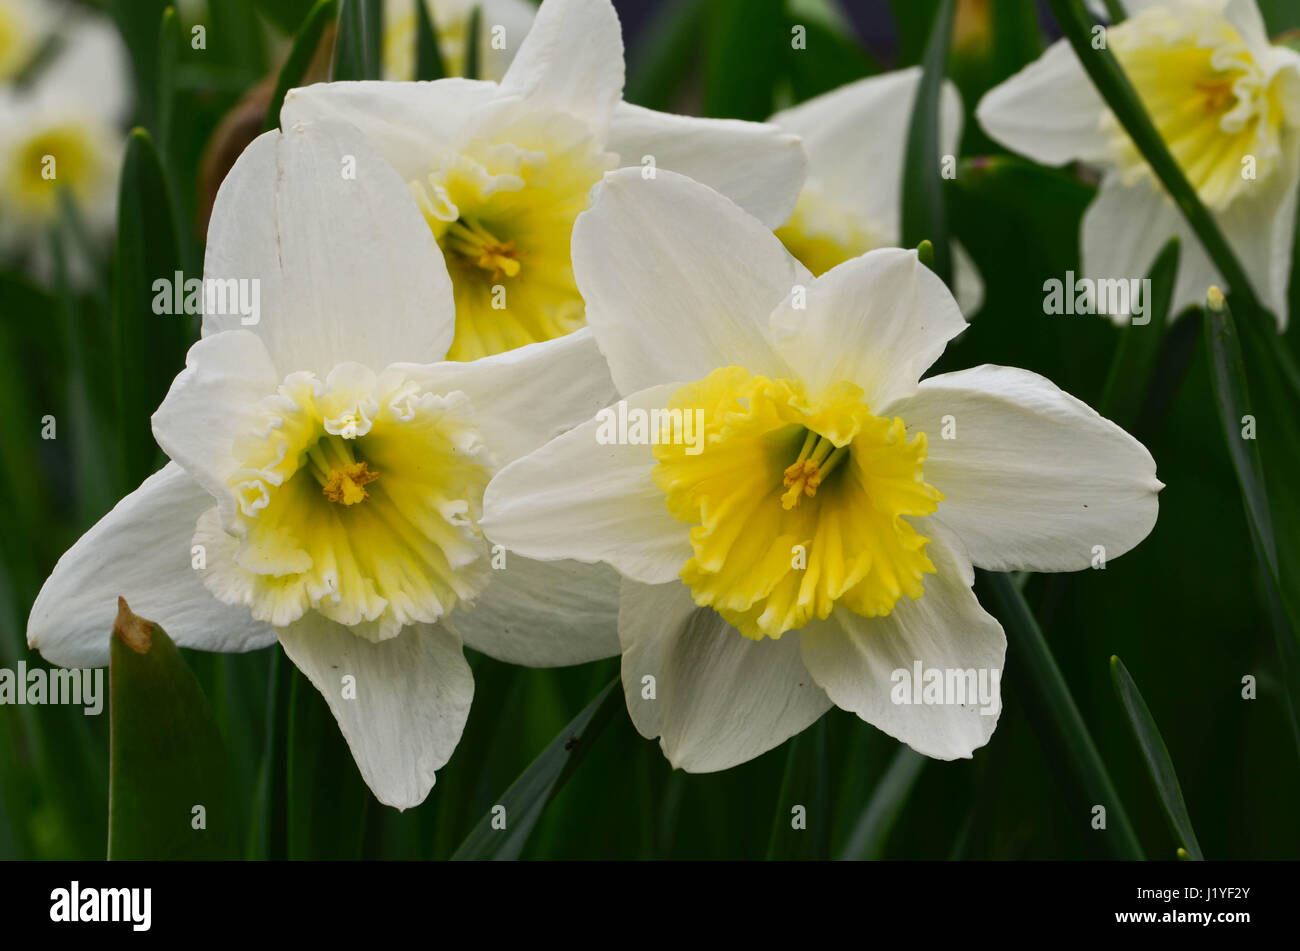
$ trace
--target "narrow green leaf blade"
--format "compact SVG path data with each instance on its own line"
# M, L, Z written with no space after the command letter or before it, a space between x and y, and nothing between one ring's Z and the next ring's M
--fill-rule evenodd
M624 703L621 682L616 678L564 729L499 799L496 805L504 807L505 829L493 828L493 821L499 817L491 812L479 822L452 856L453 860L506 860L518 857L543 810L581 762L597 737Z
M158 130L159 110L158 92L160 87L159 39L161 24L169 0L109 0L109 9L117 23L130 56L139 104L140 118L155 134Z
M313 6L313 0L253 0L253 4L263 16L285 34L296 34Z
M278 127L280 111L285 97L290 89L300 85L318 50L325 31L337 16L337 0L319 0L311 9L294 39L290 53L280 71L275 88L268 106L263 128L268 131Z
M120 189L117 251L115 260L112 305L114 374L120 438L121 490L130 490L155 470L158 455L149 420L164 398L174 376L183 368L186 349L197 335L194 318L178 314L154 314L155 282L162 278L171 288L182 266L167 183L159 155L149 134L138 127L128 138Z
M416 80L429 81L444 78L447 74L438 43L436 27L428 4L418 1L415 5L417 17L416 36Z
M1158 728L1135 682L1119 657L1112 655L1110 662L1112 680L1117 695L1124 709L1173 832L1190 858L1203 861L1203 855L1193 829L1190 818L1170 755Z
M1107 850L1117 859L1142 860L1144 855L1100 755L1038 624L1018 588L1008 574L978 570L975 578L980 602L998 618L1006 632L1010 664L1018 671L1012 685L1023 691L1023 699L1045 749L1060 756L1063 767L1069 771L1073 786L1078 790L1077 808L1080 822L1088 821L1086 809L1099 805L1106 809L1107 827L1102 833Z
M240 853L223 740L197 680L163 628L134 615L122 599L111 638L110 695L111 760L108 857L113 860L235 859Z
M824 716L811 727L789 741L786 766L776 805L766 858L770 860L826 860L830 849L831 814L828 778L826 720ZM796 809L802 810L802 824L795 826Z
M881 858L890 833L897 821L927 761L926 757L905 746L901 746L877 785L852 831L839 858L846 860L875 860Z
M480 35L482 27L482 7L476 4L470 14L465 36L464 67L464 79L476 80L480 78Z
M951 287L952 281L952 263L943 182L940 176L939 98L944 78L953 19L955 0L943 0L932 26L924 58L922 77L917 89L908 131L901 202L902 246L915 247L927 239L933 246L934 264L932 269ZM862 169L862 175L870 175L870 169Z
M382 25L382 8L379 0L339 0L340 5L332 79L336 81L353 81L379 78L380 72L379 54Z

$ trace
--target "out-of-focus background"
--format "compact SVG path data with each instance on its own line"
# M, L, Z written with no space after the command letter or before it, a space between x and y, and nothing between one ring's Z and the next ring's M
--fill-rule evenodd
M61 552L162 461L149 439L148 415L179 368L198 328L180 318L147 333L114 332L130 293L115 279L142 253L158 274L200 274L205 219L221 176L262 125L281 68L309 3L288 0L183 0L159 37L164 4L149 0L70 2L0 0L0 153L61 109L97 124L86 190L61 207L0 210L0 669L45 663L24 644L28 609ZM1212 858L1290 858L1300 854L1300 762L1241 499L1217 421L1204 349L1192 318L1174 336L1153 398L1119 406L1114 415L1150 447L1165 485L1157 527L1143 545L1099 571L1030 579L1025 590L1148 855L1172 858L1175 846L1110 679L1108 659L1118 653L1136 680L1163 734L1205 855ZM1104 854L1084 802L1025 706L1026 671L1009 664L1003 679L1004 713L992 741L970 760L948 763L901 756L899 743L839 709L794 741L721 775L674 773L655 744L640 738L621 709L537 823L523 856L553 858L750 858L817 855L904 858L1092 858ZM373 801L319 696L265 651L237 657L186 652L222 731L247 856L445 858L532 760L618 671L616 659L565 670L522 670L473 655L476 695L463 740L422 807L400 814ZM1033 0L960 0L948 69L966 108L958 177L946 185L951 228L984 277L985 304L936 370L996 362L1036 370L1093 406L1103 403L1119 332L1104 318L1044 316L1043 281L1078 269L1078 224L1095 186L1080 171L983 160L1000 154L971 115L981 94L1037 56L1057 31ZM614 0L625 25L628 100L657 109L752 120L864 76L919 63L936 4L909 0ZM106 852L109 716L85 717L80 707L0 705L0 858L101 858ZM161 161L165 195L127 158L130 203L116 208L122 154L133 124L146 129ZM293 706L299 747L286 749L272 727L271 695ZM1300 3L1261 0L1271 34L1300 27ZM806 804L817 822L797 845L784 835L791 802ZM807 28L807 50L790 48L794 24ZM1242 699L1244 676L1257 678L1258 699ZM328 77L327 48L306 75ZM123 227L135 237L125 250L113 237ZM0 167L0 194L18 188ZM1296 329L1278 344L1297 350ZM139 388L123 395L124 372Z

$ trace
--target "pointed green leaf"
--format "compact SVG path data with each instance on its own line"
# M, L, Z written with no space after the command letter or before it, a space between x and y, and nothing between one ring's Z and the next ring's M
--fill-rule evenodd
M165 154L170 153L172 120L175 107L177 62L181 44L181 28L175 7L169 5L163 12L158 40L158 119L157 128L159 149Z
M111 638L110 665L111 762L108 857L113 860L231 859L240 855L224 743L201 688L173 642L161 627L133 614L121 598Z
M291 50L278 76L276 85L268 106L263 128L267 130L278 128L280 111L285 97L290 90L301 84L319 48L326 29L337 17L337 0L319 0L310 10L295 37Z
M109 9L117 23L128 51L133 71L141 118L144 124L154 131L158 132L160 75L159 44L160 28L168 0L109 0Z
M955 0L943 0L932 25L924 57L922 77L917 89L908 130L901 201L902 247L915 247L925 239L933 244L934 270L950 287L952 282L952 262L943 183L940 173L939 101L947 60ZM860 174L869 175L872 170L862 169Z
M468 21L465 37L464 64L464 78L472 80L480 79L480 35L482 27L482 7L476 4L471 11Z
M543 810L581 762L599 734L624 704L621 682L616 678L564 729L498 800L489 814L483 817L452 856L456 860L490 860L513 859L518 857ZM503 822L506 828L493 828Z
M150 417L163 400L174 376L183 368L186 349L197 336L195 320L190 316L154 314L155 282L163 278L170 288L182 266L165 174L150 135L138 128L129 135L120 189L117 254L114 262L113 315L113 355L120 441L121 490L130 490L156 469L159 452L152 436Z
M1203 860L1171 758L1158 728L1137 686L1122 661L1113 654L1110 660L1112 680L1117 695L1123 707L1174 835L1192 859Z
M1141 861L1144 855L1100 755L1038 624L1020 592L1008 574L980 570L976 572L976 588L981 604L1000 621L1007 635L1009 668L1014 665L1017 675L1010 683L1004 680L1003 689L1017 689L1041 738L1045 751L1059 759L1078 794L1074 803L1080 823L1088 822L1090 809L1099 805L1106 809L1107 823L1102 842L1113 857Z
M447 74L438 43L436 28L429 5L422 2L415 3L417 17L416 40L416 73L414 78L418 81L429 81L444 78Z
M350 81L380 78L380 59L382 28L382 4L377 0L339 0L340 5L332 77L333 81Z

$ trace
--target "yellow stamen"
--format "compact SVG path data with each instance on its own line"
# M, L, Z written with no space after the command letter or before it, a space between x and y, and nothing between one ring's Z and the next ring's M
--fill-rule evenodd
M798 505L803 496L814 497L819 486L847 454L848 446L835 447L832 441L809 430L798 459L784 470L783 484L787 490L781 497L783 508L788 511Z
M368 498L369 494L364 486L378 479L379 473L371 471L364 462L356 462L331 472L322 490L325 497L331 501L348 506L356 504Z
M477 221L462 218L449 225L444 241L449 249L474 262L479 268L492 271L492 280L498 280L503 273L509 277L516 277L522 268L519 258L523 252L516 250L514 239L502 242Z

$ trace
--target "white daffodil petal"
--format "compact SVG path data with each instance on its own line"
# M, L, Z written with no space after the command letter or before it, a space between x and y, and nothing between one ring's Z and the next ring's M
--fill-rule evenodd
M610 566L566 561L542 562L503 552L493 552L494 569L500 557L502 567L493 571L490 584L471 606L456 612L449 623L469 646L503 662L532 667L559 667L615 656L620 652L617 632L619 577Z
M1141 443L1045 378L1025 370L987 365L923 380L915 396L891 405L885 412L903 417L910 431L924 431L929 438L924 478L945 495L934 517L957 533L975 566L992 570L1071 571L1090 567L1098 556L1114 558L1130 550L1152 530L1158 511L1157 494L1163 484L1155 476L1155 461Z
M267 646L276 640L270 626L254 621L246 607L221 604L207 590L194 567L192 541L198 517L213 504L211 497L173 462L145 480L64 553L37 596L28 621L27 642L50 662L65 666L105 666L108 662L111 632L119 595L127 600L134 612L161 625L179 646L217 651L242 652Z
M796 285L808 285L812 277L788 253L768 228L716 191L673 172L658 170L654 179L644 179L639 169L629 168L609 173L595 191L592 206L580 215L574 227L572 249L575 277L586 303L588 321L620 391L625 394L670 381L702 378L719 366L738 365L768 376L786 376L785 367L767 340L766 318Z
M942 354L947 342L967 327L959 307L942 281L920 261L914 250L880 249L844 262L811 282L802 301L792 296L782 301L771 315L772 334L778 351L813 392L840 381L849 381L862 387L869 405L877 408L913 392L922 373Z
M401 361L430 362L443 358L453 336L454 310L451 283L441 254L406 185L357 129L339 122L298 123L285 133L267 133L255 140L235 164L218 193L209 228L205 281L258 281L260 318L254 325L241 315L204 315L204 335L244 326L261 336L280 374L310 369L323 379L338 362L354 361L376 369Z
M831 707L831 701L817 685L800 658L800 634L790 633L780 639L749 640L712 610L695 606L688 588L678 583L646 585L624 580L618 632L623 645L622 680L631 717L639 732L648 738L659 737L662 749L673 767L696 773L724 770L762 755L811 725Z
M478 114L500 92L496 82L449 78L433 81L411 82L364 81L320 83L288 91L281 112L281 126L288 131L299 122L334 120L351 123L365 134L406 181L427 174L432 159L451 145L465 124Z
M650 476L656 462L650 445L618 441L616 407L576 427L498 472L486 488L481 526L488 538L523 556L544 560L573 559L589 563L603 560L625 575L651 584L673 580L691 554L687 526L670 516L662 492ZM625 400L629 414L665 406L678 385L669 384L635 394ZM614 441L602 442L604 434L611 434Z
M1039 58L987 93L976 107L976 118L988 135L1011 150L1048 165L1059 165L1076 160L1098 162L1106 160L1110 153L1109 139L1103 129L1102 118L1106 108L1068 42L1061 38Z
M380 802L402 810L421 804L435 783L435 772L448 761L462 734L473 696L474 680L456 635L439 625L414 625L393 638L377 643L358 637L346 628L317 615L311 616L277 632L287 654L326 698L365 781Z
M783 224L792 212L807 171L807 162L798 137L769 124L725 119L710 119L664 113L621 102L614 114L607 147L619 154L622 165L667 169L681 173L724 194L771 229ZM875 138L858 135L858 140Z
M825 195L852 208L892 243L900 240L899 206L908 129L921 71L919 66L858 80L771 116L770 122L801 137L808 156L809 178ZM940 97L940 148L944 154L956 154L962 127L962 103L955 85L945 80Z
M1220 223L1225 237L1236 254L1264 305L1276 314L1280 332L1286 331L1289 321L1289 301L1288 294L1294 240L1298 185L1300 181L1300 134L1291 131L1284 139L1285 156L1276 174L1277 180L1244 195L1220 216ZM1203 289L1198 302L1205 298Z
M428 366L400 365L399 369L438 392L463 391L475 405L478 425L498 465L508 464L590 418L619 397L589 328L583 328L568 335L467 362L446 362Z
M1085 212L1081 228L1081 265L1084 276L1093 281L1142 279L1146 276L1157 255L1171 237L1180 238L1180 258L1169 315L1172 322L1189 306L1203 303L1208 286L1221 281L1215 268L1176 207L1163 191L1145 180L1124 186L1117 174L1109 174L1103 181L1096 196ZM1126 314L1110 314L1113 319L1122 320Z
M151 419L156 440L171 459L182 466L223 508L232 499L228 480L239 466L231 450L236 436L255 425L255 406L281 382L261 339L249 331L228 331L203 338L191 347L186 358L186 367L173 381L166 398Z
M930 539L927 550L938 572L925 576L925 594L917 600L902 598L887 617L865 618L839 608L825 621L814 621L800 633L801 656L813 678L837 706L850 711L924 755L945 760L971 757L974 750L986 744L994 731L1001 709L1000 683L1007 642L999 622L983 610L971 589L973 576L968 559L937 527L922 520L917 524ZM914 682L919 666L922 679L931 670L961 689L930 696L940 702L913 702L925 697Z
M533 24L501 82L502 92L523 97L533 107L555 109L584 119L599 137L604 138L617 105L621 99L624 80L623 44L618 16L609 0L546 0L539 9Z

